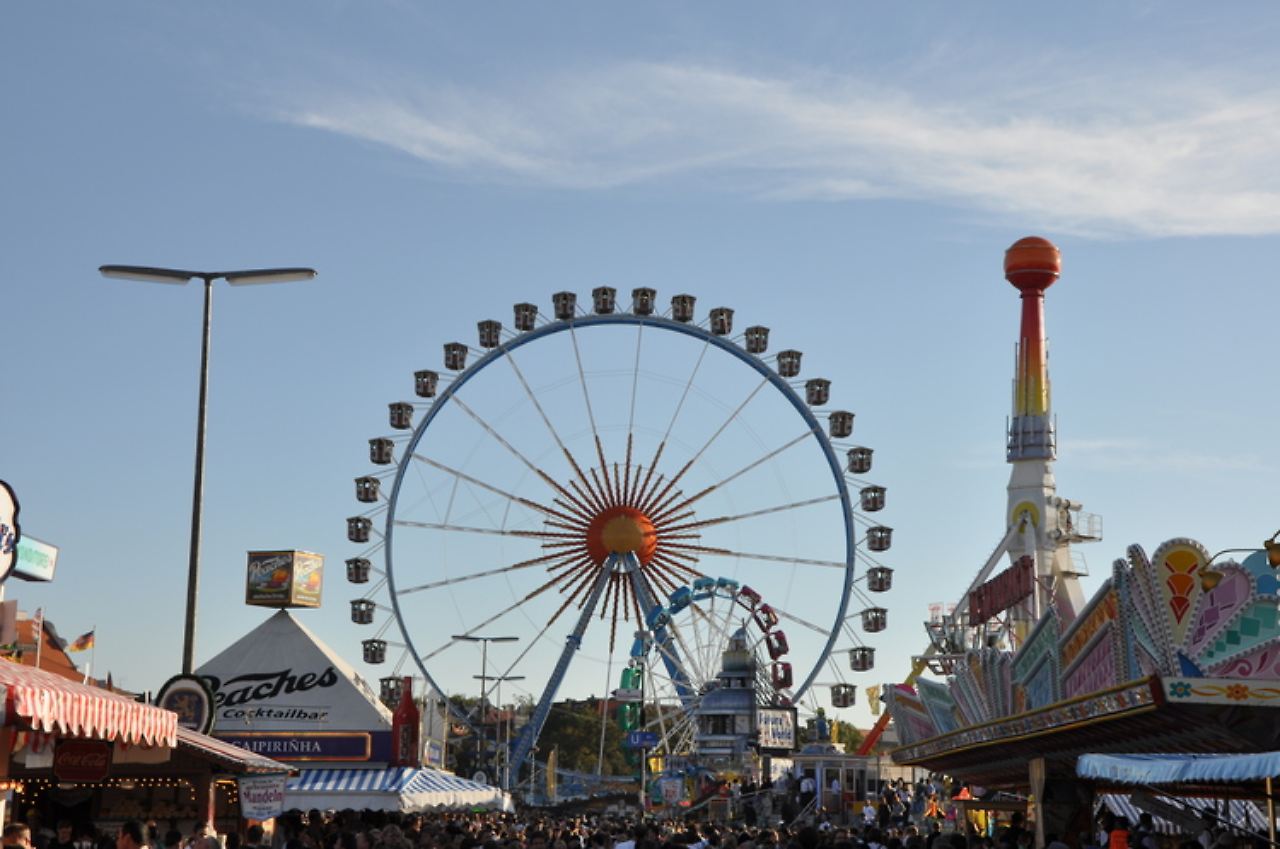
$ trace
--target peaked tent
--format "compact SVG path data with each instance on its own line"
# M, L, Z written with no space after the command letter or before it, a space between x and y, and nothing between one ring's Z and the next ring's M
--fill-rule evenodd
M514 809L510 795L494 787L461 778L450 773L428 768L399 767L382 770L358 769L305 769L287 782L285 793L285 809L344 809L410 812L444 809L467 809L477 807L510 812Z
M199 668L196 673L209 682L215 694L215 736L274 759L294 763L356 763L385 764L390 758L391 714L360 675L346 661L303 626L286 610L280 610Z

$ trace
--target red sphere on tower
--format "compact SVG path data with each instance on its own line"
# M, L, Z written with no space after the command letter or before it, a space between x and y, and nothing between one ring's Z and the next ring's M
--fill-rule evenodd
M1034 291L1042 292L1058 279L1061 269L1061 257L1059 249L1050 241L1041 237L1032 236L1020 239L1007 249L1004 262L1005 277L1010 283L1023 292Z

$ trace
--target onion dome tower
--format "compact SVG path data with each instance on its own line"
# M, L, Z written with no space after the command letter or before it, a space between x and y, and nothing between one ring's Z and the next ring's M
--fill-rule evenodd
M1012 416L1008 426L1007 460L1012 466L1008 487L1009 557L1016 563L1027 555L1034 560L1035 585L1029 619L1033 622L1053 602L1068 620L1083 608L1084 598L1078 579L1084 568L1073 561L1069 543L1101 540L1101 522L1097 515L1082 513L1080 504L1057 496L1053 468L1056 457L1056 423L1052 414L1044 315L1044 293L1061 276L1061 253L1053 243L1041 237L1026 237L1015 242L1005 253L1004 268L1006 279L1021 293L1022 305L1013 390Z

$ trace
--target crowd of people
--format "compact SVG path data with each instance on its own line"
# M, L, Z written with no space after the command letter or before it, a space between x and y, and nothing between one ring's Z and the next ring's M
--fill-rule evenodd
M52 833L19 822L3 829L3 849L1032 849L1035 835L1017 812L997 826L961 819L958 827L939 816L930 816L928 803L941 790L925 782L911 788L893 784L861 810L839 815L813 808L790 821L780 816L760 817L756 804L739 804L727 823L655 819L638 820L609 815L560 816L446 812L415 814L343 811L290 812L276 819L272 834L257 825L219 837L202 823L188 833L154 822L128 821L107 833L61 821ZM1070 841L1046 834L1046 849L1261 849L1268 844L1260 835L1241 835L1208 814L1199 834L1179 836L1157 833L1149 814L1132 823L1103 809L1092 834L1080 834ZM741 800L754 802L760 791L751 791Z

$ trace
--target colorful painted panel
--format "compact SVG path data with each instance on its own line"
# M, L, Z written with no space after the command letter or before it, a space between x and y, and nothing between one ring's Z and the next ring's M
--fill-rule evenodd
M1094 634L1094 638L1067 673L1063 685L1063 696L1068 699L1106 689L1118 683L1116 658L1118 645L1116 622L1107 622Z
M1193 609L1202 591L1200 577L1205 565L1210 559L1210 555L1204 547L1194 540L1180 538L1165 542L1155 552L1152 558L1152 564L1157 585L1157 598L1161 600L1168 612L1167 622L1169 626L1168 640L1170 645L1182 645L1191 626Z
M1220 632L1227 628L1252 598L1253 592L1252 576L1242 567L1235 564L1218 566L1216 571L1223 576L1219 584L1210 591L1202 594L1183 652L1194 659L1212 644Z
M1119 616L1119 601L1117 596L1112 590L1112 580L1108 579L1078 617L1067 629L1061 641L1061 664L1065 674L1070 674L1071 667L1079 660L1099 632L1109 623L1115 622Z
M1165 678L1163 682L1166 698L1173 702L1181 702L1235 705L1251 704L1258 705L1280 705L1280 680L1261 683L1219 678Z
M1254 602L1238 614L1229 625L1218 632L1216 638L1196 658L1202 666L1209 666L1243 654L1253 649L1274 643L1280 635L1280 614L1274 601L1267 599Z
M957 712L957 706L947 685L921 678L917 683L918 695L938 732L944 734L955 730L961 726Z
M932 710L927 724L943 734L953 718L958 727L948 738L954 745L976 725L991 728L1033 719L1036 725L1062 707L1092 703L1094 694L1126 692L1125 703L1110 706L1123 711L1148 679L1157 678L1169 701L1280 705L1280 573L1269 566L1263 552L1253 553L1240 564L1229 561L1211 563L1206 549L1194 540L1179 538L1163 543L1149 560L1140 545L1129 546L1126 559L1114 562L1112 575L1069 625L1052 605L1015 654L993 650L969 651L946 686L926 683ZM1063 717L1080 712L1073 706Z
M905 685L894 685L886 690L887 708L891 715L901 743L906 745L938 735L938 731L914 689Z

